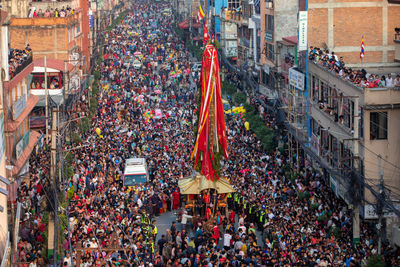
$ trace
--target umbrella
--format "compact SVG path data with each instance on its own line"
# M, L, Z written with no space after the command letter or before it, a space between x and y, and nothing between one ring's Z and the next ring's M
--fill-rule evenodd
M143 54L139 51L138 51L134 53L135 56Z
M161 94L161 91L159 90L155 90L156 95L157 94Z

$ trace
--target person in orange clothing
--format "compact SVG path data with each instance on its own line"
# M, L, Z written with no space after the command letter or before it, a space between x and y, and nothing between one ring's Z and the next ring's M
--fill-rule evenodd
M210 207L207 207L206 209L205 216L206 220L209 220L211 217L212 212Z

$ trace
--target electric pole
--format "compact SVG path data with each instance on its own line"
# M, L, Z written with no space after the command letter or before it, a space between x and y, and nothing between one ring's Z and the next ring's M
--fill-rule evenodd
M381 168L381 155L378 155L378 164L379 184L379 197L377 201L377 207L378 223L377 227L378 233L378 255L381 255L382 239L382 227L383 229L382 220L383 215L384 201L385 197L384 190L383 171Z
M54 266L57 266L57 250L58 218L58 213L57 215L58 207L57 189L56 174L56 165L57 143L57 121L58 111L53 107L52 114L52 118L51 141L51 160L50 177L52 184L53 191L54 211L54 222L53 227L54 235L53 256Z

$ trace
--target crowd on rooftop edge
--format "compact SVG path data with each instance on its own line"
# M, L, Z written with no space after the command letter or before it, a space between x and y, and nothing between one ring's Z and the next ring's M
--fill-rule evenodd
M353 68L346 67L344 62L343 57L338 57L333 50L330 54L329 50L324 50L320 48L310 46L309 59L316 63L317 63L328 69L333 73L352 83L357 86L364 88L387 88L400 87L400 74L397 74L392 77L392 74L380 75L368 73L365 69L357 70L351 69Z
M175 35L170 18L159 14L165 4L148 1L135 1L129 15L105 36L104 60L101 65L101 87L97 112L91 123L91 131L82 137L84 146L73 151L73 175L66 181L64 190L70 197L68 208L70 234L65 226L63 249L66 253L60 266L75 266L79 257L81 267L96 266L351 266L365 266L367 258L377 254L377 236L367 224L361 223L360 242L355 248L352 243L352 218L346 204L335 196L318 172L309 167L290 168L299 175L293 178L284 173L289 160L285 154L279 152L267 153L255 135L245 129L243 114L226 115L230 159L222 161L222 174L230 180L236 190L233 194L218 196L206 191L195 197L195 206L193 215L185 209L186 199L180 193L177 179L191 175L193 163L189 160L194 141L193 125L197 107L197 80L190 76L190 55L183 42ZM20 186L18 197L31 219L21 221L18 254L19 262L28 262L26 266L42 266L47 260L41 255L46 245L44 236L47 226L43 216L43 202L51 198L49 179L49 151L43 150L31 159L29 179ZM123 186L122 176L125 158L146 157L150 176L150 182L129 189ZM166 232L159 233L156 226L158 215L172 210L181 215L181 220L172 223ZM399 249L384 243L382 255L387 266L400 266ZM77 104L76 117L84 116L89 112L84 100ZM105 251L116 234L121 250ZM142 54L142 66L138 69L133 67L133 56ZM215 205L217 198L227 198L227 209ZM263 119L274 128L274 118L264 112ZM85 248L85 253L79 254L78 248ZM236 75L229 72L228 77L235 79ZM158 27L150 27L155 20ZM150 31L157 36L150 38ZM216 210L213 218L210 210ZM253 99L252 104L260 103Z
M48 7L46 10L39 9L38 11L35 7L30 8L27 17L30 18L37 18L46 17L44 18L53 17L67 17L74 14L75 12L75 10L68 6L64 7L64 5L61 9L55 8L56 9Z
M32 56L32 51L29 45L30 44L28 44L25 49L10 49L9 52L8 58L10 79L14 77L14 76L18 71L21 66L23 66L24 62L26 62L26 60Z

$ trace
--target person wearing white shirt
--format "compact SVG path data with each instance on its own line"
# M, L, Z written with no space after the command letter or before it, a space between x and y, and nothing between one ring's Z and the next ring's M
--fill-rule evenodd
M186 211L184 211L183 215L182 213L182 218L181 222L183 230L184 228L185 230L187 225L188 219L190 219L188 220L192 219L193 216L187 214L189 213Z
M391 74L388 74L388 75L385 80L386 82L386 86L388 87L392 87L394 86L393 79L391 76Z
M224 235L224 248L227 250L229 250L231 245L230 243L232 238L232 235L228 232L227 231Z

